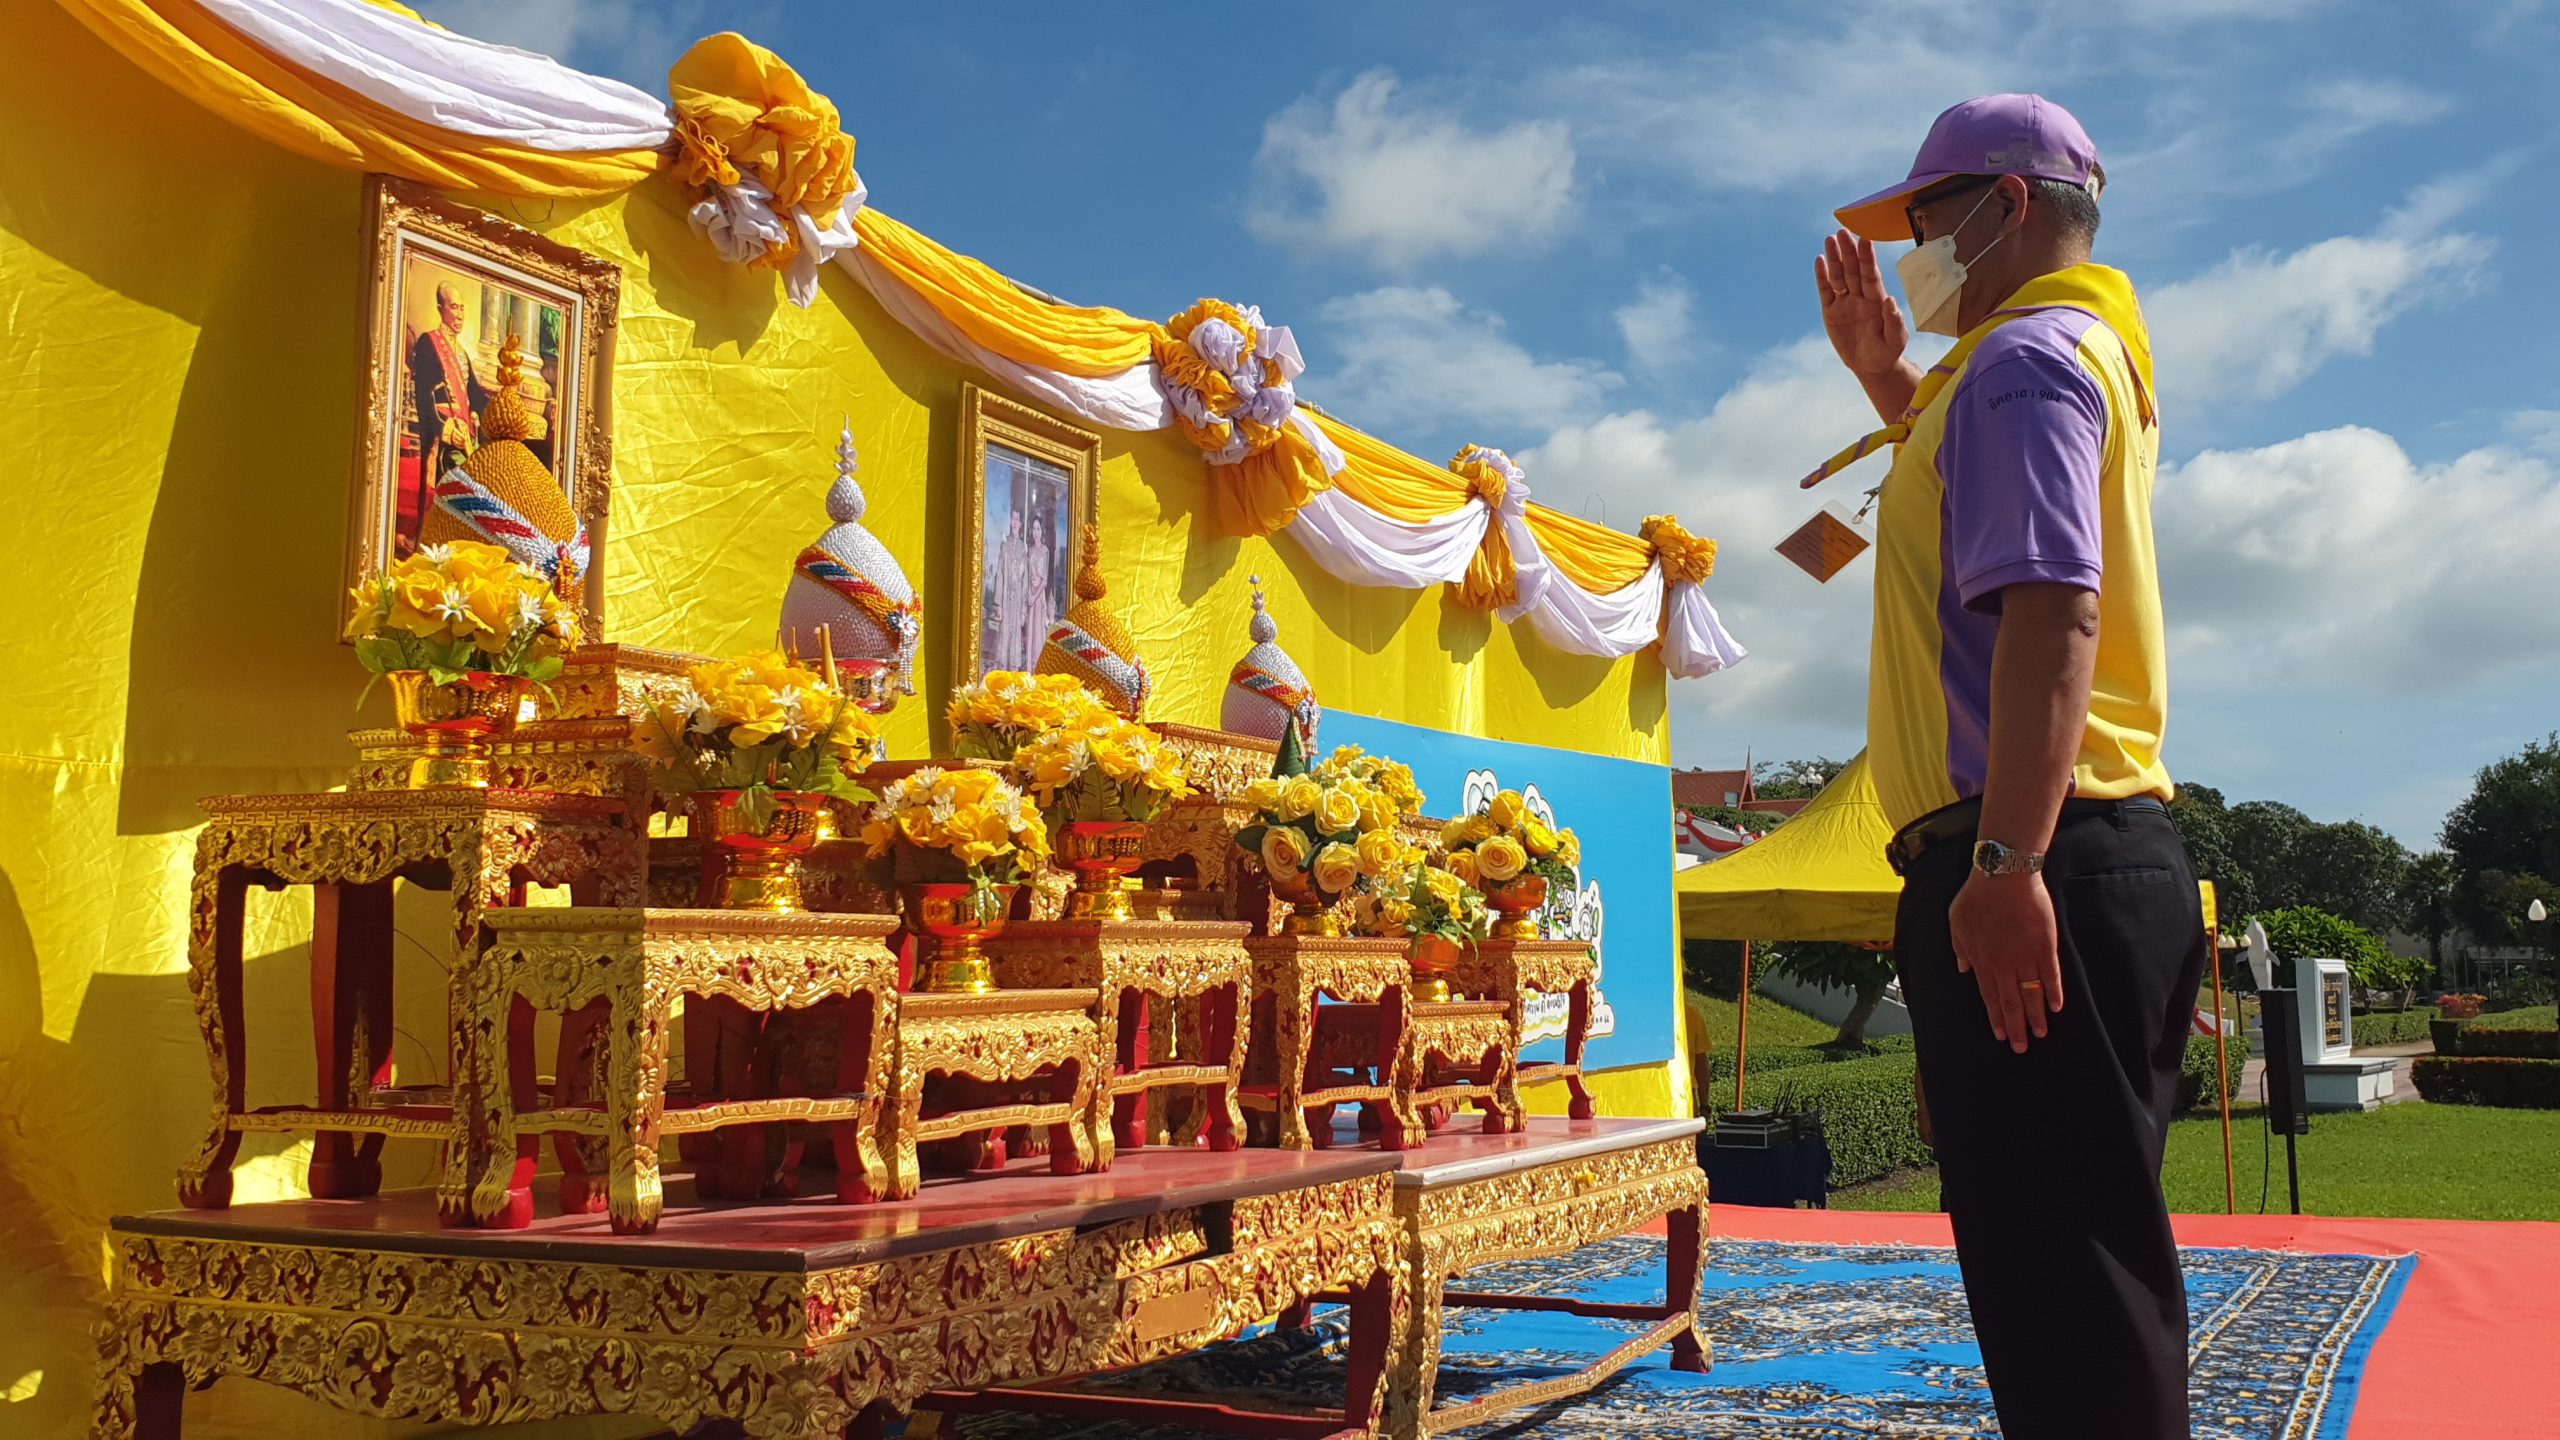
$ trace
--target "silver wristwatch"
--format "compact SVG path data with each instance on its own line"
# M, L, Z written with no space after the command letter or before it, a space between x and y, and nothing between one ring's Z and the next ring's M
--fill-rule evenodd
M1998 841L1980 840L1973 849L1973 866L1976 871L1987 876L2000 876L2041 872L2045 858L2044 854L2019 851Z

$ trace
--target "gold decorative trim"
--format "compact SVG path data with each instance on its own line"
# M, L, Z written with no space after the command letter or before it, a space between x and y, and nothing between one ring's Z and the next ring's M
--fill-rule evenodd
M1181 1209L1080 1233L1062 1230L811 1273L752 1274L644 1264L606 1265L483 1254L459 1256L117 1233L115 1277L100 1329L100 1383L93 1435L122 1440L136 1435L145 1369L172 1365L189 1388L231 1377L279 1385L358 1415L484 1426L598 1413L642 1415L681 1433L708 1419L732 1419L767 1440L837 1436L875 1399L905 1410L929 1390L1025 1383L1146 1363L1229 1336L1302 1299L1383 1279L1390 1289L1391 1355L1405 1348L1413 1306L1386 1174L1234 1201L1223 1250L1205 1213Z

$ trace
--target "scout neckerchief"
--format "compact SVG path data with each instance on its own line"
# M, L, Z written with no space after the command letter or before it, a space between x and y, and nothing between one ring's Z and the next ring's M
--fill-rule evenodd
M1800 482L1800 488L1810 488L1886 445L1899 446L1908 439L1915 421L1924 413L1985 337L2012 318L2052 308L2078 309L2095 317L2125 344L2137 376L2142 418L2146 425L2156 424L2153 367L2147 329L2128 276L2110 267L2084 263L2031 280L2017 290L2006 305L1969 330L1943 358L1925 373L1909 404L1898 420L1870 433L1825 462Z

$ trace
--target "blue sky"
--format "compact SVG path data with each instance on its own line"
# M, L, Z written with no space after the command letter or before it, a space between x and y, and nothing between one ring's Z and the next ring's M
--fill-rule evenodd
M1059 296L1165 317L1205 294L1257 305L1300 337L1310 398L1432 459L1471 441L1513 450L1541 501L1627 527L1665 507L1724 545L1712 594L1754 657L1730 674L1674 685L1674 742L1682 764L1848 751L1861 743L1869 566L1818 588L1768 551L1810 508L1791 481L1866 425L1866 411L1820 339L1809 268L1833 205L1897 179L1937 110L1986 90L2037 89L2081 116L2111 173L2098 257L2134 274L2155 329L2167 415L2158 518L2173 646L2171 766L2181 777L2381 825L2423 849L2478 766L2560 726L2560 293L2547 233L2560 221L2560 3L2323 4L2310 0L2162 0L2131 6L1847 0L1819 7L1296 4L1283 7L609 3L427 0L430 17L663 91L666 64L700 33L734 27L781 52L842 109L874 204Z

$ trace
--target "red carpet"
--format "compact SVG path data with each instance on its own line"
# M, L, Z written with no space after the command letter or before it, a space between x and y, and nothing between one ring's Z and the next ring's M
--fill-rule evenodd
M2551 1440L2560 1436L2560 1224L2270 1216L2181 1215L2174 1224L2181 1244L2326 1253L2417 1254L2420 1259L2371 1355L2351 1420L2350 1440ZM1855 1244L1951 1244L1947 1220L1942 1214L1793 1210L1717 1205L1711 1211L1712 1233L1739 1239Z

